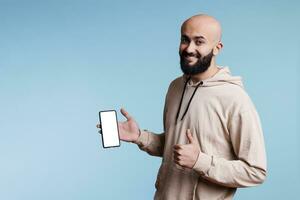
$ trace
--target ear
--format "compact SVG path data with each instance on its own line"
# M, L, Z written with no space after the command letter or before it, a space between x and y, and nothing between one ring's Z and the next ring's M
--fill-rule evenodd
M215 56L219 54L220 50L223 48L223 44L220 40L215 47L214 46L213 53Z

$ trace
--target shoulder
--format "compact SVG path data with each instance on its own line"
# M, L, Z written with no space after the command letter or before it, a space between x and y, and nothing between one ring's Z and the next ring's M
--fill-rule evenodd
M251 98L247 92L244 87L241 87L237 85L229 84L228 83L227 89L228 89L225 95L225 97L229 102L231 113L233 116L238 115L244 112L252 110L255 110L255 106Z
M169 85L168 92L175 91L176 91L183 87L184 85L184 77L182 76L178 76L180 77L177 77L171 81Z
M166 98L172 97L176 96L177 92L183 88L184 78L183 76L178 76L180 77L177 77L171 81L168 87L167 93L166 94Z
M170 82L169 88L178 87L182 85L183 85L184 81L184 77L183 76L179 76L177 77Z

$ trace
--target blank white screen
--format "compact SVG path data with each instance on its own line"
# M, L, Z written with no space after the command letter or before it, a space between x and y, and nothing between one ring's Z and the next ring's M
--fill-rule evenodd
M116 112L114 111L103 111L105 112L100 112L101 124L102 131L103 137L103 141L104 147L120 146L119 145L119 139L117 123Z

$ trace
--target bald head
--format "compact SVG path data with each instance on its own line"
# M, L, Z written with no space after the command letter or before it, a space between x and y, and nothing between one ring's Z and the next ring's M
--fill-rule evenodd
M205 14L201 14L190 17L189 19L188 19L182 24L181 31L182 34L196 35L200 35L204 37L210 42L215 45L219 42L221 41L222 31L220 23L213 17Z
M200 15L196 15L188 19L182 24L181 31L181 39L179 49L181 68L184 73L192 75L195 74L200 74L206 71L210 68L212 70L216 69L216 65L215 58L219 53L223 46L221 39L221 26L219 22L214 18L207 15L202 14ZM212 68L209 66L213 66Z

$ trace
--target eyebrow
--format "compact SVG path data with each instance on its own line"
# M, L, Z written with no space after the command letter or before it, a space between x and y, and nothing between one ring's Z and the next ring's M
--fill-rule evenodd
M195 36L194 39L200 39L207 40L205 37L200 35L201 36ZM187 35L182 35L182 37L190 38L187 36Z
M193 38L198 39L202 39L206 40L207 39L203 36L196 36Z

